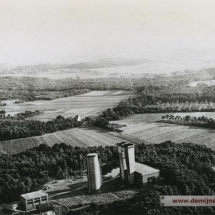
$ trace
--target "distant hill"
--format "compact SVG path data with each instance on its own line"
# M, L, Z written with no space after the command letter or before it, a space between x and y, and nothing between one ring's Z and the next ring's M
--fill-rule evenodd
M150 60L145 59L141 58L136 59L124 58L104 58L94 61L77 63L73 64L40 64L36 65L20 66L15 68L18 69L61 69L90 69L103 68L110 67L129 66L140 65L146 63L150 61Z

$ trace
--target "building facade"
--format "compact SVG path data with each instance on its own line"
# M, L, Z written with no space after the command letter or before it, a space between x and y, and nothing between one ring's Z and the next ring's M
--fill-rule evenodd
M48 203L48 194L46 192L42 191L35 191L37 192L33 192L21 195L21 202L23 206L25 211L28 211L36 209L37 205L40 205Z

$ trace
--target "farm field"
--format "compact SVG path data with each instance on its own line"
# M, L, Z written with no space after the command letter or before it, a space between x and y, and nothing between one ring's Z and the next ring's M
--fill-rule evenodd
M169 140L173 141L177 143L186 142L190 142L198 144L204 144L211 148L215 150L215 130L211 129L189 126L178 125L163 123L156 123L156 116L158 119L159 115L158 113L154 118L150 118L147 114L138 114L140 115L135 115L119 121L115 121L115 123L125 125L127 126L119 129L123 130L122 134L148 142L157 144L165 141ZM160 114L160 118L161 116L164 114Z
M100 146L117 145L115 144L122 141L122 139L120 138L110 134L106 131L101 129L91 128L85 127L87 128L81 127L83 128L74 128L49 134L44 135L42 136L26 138L14 140L0 142L0 153L14 154L17 153L21 152L27 149L39 146L41 144L45 144L51 146L52 146L57 143L65 143L74 147L77 146L81 147L96 146Z
M69 97L57 99L51 101L41 100L31 102L27 102L19 104L15 104L11 101L6 101L7 105L0 108L6 111L6 114L11 114L11 115L22 112L26 110L38 110L44 112L41 114L33 117L30 119L35 119L45 121L51 120L52 119L59 115L66 117L73 117L76 115L81 115L81 117L92 116L96 115L102 111L108 108L114 107L121 101L127 99L135 93L132 91L116 91L92 91L88 93L76 96Z

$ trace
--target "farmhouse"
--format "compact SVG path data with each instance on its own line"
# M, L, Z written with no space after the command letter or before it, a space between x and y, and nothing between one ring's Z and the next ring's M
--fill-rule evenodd
M118 148L119 157L120 163L120 171L122 180L129 183L130 184L136 184L141 187L147 184L155 183L158 179L160 171L149 166L139 163L135 162L134 149L134 144L128 144L124 142L122 142L117 144Z
M37 208L36 207L36 206L48 203L48 194L46 192L42 191L37 191L33 192L21 195L21 202L23 206L25 211L29 211Z

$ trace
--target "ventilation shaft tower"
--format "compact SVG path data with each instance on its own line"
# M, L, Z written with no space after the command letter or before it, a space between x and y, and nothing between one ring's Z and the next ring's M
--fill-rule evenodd
M98 191L100 188L102 184L101 175L100 167L98 157L99 156L95 153L89 153L91 154L87 154L87 168L88 186L88 191L91 192Z
M135 175L135 161L134 148L134 144L130 144L123 142L117 144L118 148L119 157L120 163L120 168L121 176L123 181L126 181L130 184L134 184L135 182L134 173Z

